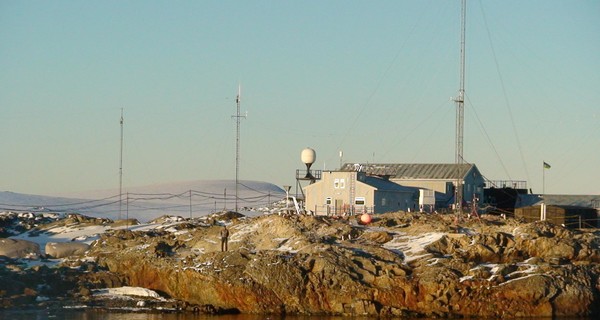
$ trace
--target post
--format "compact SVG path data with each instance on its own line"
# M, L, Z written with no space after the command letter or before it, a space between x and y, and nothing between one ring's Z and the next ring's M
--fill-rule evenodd
M283 187L286 192L285 206L285 210L286 214L288 212L289 204L289 192L291 188L292 187L288 185L284 185Z
M544 164L543 166L543 185L542 198L545 194L545 169L546 169Z
M129 222L128 218L129 210L129 193L127 193L126 200L126 229L129 230Z
M546 205L543 201L540 206L540 221L545 221L546 219Z
M121 108L120 129L121 127L120 136L120 155L119 176L119 213L118 217L119 221L121 219L122 207L122 187L123 165L123 125L124 121L123 116L123 108Z
M189 207L190 219L192 219L192 192L190 188L189 193Z
M543 161L543 167L542 165L543 175L543 180L542 199L542 204L543 208L542 210L543 220L546 220L546 212L545 193L545 170L550 168L550 165Z

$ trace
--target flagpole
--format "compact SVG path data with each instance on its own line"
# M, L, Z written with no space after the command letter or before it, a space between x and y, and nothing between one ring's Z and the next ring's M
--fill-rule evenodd
M546 216L545 199L545 161L543 161L542 169L543 171L543 185L542 198L542 202L540 206L540 221L542 221L546 220Z
M544 161L543 162L543 167L542 165L543 175L543 187L542 194L541 213L541 221L546 220L546 212L545 193L545 170L551 168L550 164L549 164Z
M545 168L546 170L545 162L543 162L542 171L543 169L543 189L542 196L546 195L545 194Z

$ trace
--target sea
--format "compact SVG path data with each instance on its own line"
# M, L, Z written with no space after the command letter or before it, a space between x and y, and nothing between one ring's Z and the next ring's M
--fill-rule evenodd
M326 320L362 320L373 319L373 317L353 317L331 316L297 316L263 315L202 315L190 313L151 313L129 312L117 312L94 310L55 310L51 311L45 310L15 310L5 311L0 310L0 320L44 320L48 319L55 320L144 320L285 320L317 320L321 319Z
M362 316L302 316L268 315L202 315L190 313L153 313L125 312L121 311L117 312L102 310L86 309L88 310L76 310L60 309L58 310L0 310L0 320L44 320L48 319L57 320L150 320L322 320L344 320L391 319L389 320L398 319L413 319L426 320L429 318L381 318ZM569 319L576 320L590 320L596 318L588 317L571 317L565 318L537 317L533 317L526 320L545 320L556 319L565 320ZM472 317L468 319L478 319Z

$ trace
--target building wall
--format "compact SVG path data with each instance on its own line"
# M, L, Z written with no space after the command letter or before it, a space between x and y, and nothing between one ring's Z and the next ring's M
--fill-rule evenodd
M427 180L405 179L391 179L391 181L404 186L416 187L419 188L433 190L440 193L444 193L444 194L448 193L452 194L452 187L451 189L452 184L445 180Z
M452 198L454 194L454 186L456 182L455 180L419 179L395 179L393 178L390 180L403 186L408 186L432 190L446 195L448 199ZM483 191L485 183L483 178L477 169L474 167L465 175L464 180L463 199L467 202L471 202L475 193L479 199L483 199Z
M417 209L418 196L415 202L415 194L411 193L403 192L392 192L378 191L375 195L375 208L374 213L381 213L403 211L416 211Z
M470 202L473 200L473 196L476 195L481 201L483 198L483 191L485 186L485 182L482 176L474 166L466 175L464 178L464 182L463 197L464 201Z
M304 192L306 197L305 205L305 209L314 212L319 215L348 213L361 213L365 212L374 213L380 213L392 211L407 210L415 207L415 197L413 193L407 192L396 192L380 191L368 184L359 181L358 172L324 171L319 181L304 188ZM354 196L351 200L351 184L354 183Z
M364 198L364 203L357 209L372 208L374 204L373 200L375 189L357 180L357 172L323 171L320 180L315 183L305 187L305 191L306 201L305 208L319 214L324 214L328 212L331 214L339 214L342 212L351 210L351 206L356 200L350 198L351 184L354 183L354 198L359 197Z

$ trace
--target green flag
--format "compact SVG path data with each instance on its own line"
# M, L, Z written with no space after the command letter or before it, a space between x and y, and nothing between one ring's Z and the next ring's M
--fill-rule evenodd
M543 165L544 169L550 169L551 167L551 165L545 162L543 162Z

